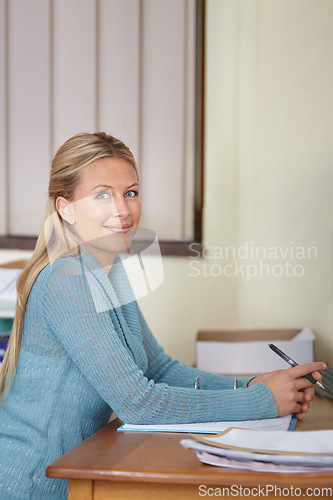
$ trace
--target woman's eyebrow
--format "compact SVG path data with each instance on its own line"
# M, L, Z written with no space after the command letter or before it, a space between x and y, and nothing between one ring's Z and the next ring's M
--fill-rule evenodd
M105 184L101 184L103 185L97 185L97 186L92 189L95 190L99 188L116 189L113 186ZM139 184L140 183L136 182L132 184L131 185L126 187L125 189L129 189L135 186L139 186Z
M95 186L92 190L97 190L95 189L101 188L114 189L114 187L104 184L106 185L99 185Z

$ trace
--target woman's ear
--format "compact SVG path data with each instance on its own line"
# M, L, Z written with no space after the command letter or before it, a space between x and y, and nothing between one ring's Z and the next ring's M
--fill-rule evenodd
M74 224L76 222L74 214L72 208L72 203L67 200L64 197L60 196L56 199L56 207L57 211L63 220L64 220L70 224Z

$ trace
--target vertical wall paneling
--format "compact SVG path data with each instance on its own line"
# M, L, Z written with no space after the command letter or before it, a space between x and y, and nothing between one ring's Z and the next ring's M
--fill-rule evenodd
M7 220L6 207L7 203L6 199L7 193L6 184L7 186L6 163L6 151L7 145L6 140L7 136L6 131L6 117L7 113L6 98L6 24L6 5L5 0L0 0L0 107L1 111L0 116L0 180L1 178L0 187L0 235L5 235L7 231Z
M143 221L145 221L145 214L149 214L149 225L160 237L159 228L164 230L164 239L181 239L182 225L181 216L182 212L183 178L182 174L184 138L184 101L183 97L185 72L184 35L184 0L169 0L163 3L152 0L143 0L143 45L142 78L143 83L142 96L142 160L143 172L149 171L149 175L142 175Z
M121 139L130 147L140 167L139 122L140 96L140 0L99 0L99 52L98 113L99 119L98 128L112 134Z
M93 132L96 127L96 115L95 111L96 95L96 23L95 19L96 13L96 0L53 0L53 72L54 76L53 85L53 127L54 133L53 142L55 150L67 139L76 133L84 131Z
M11 234L22 235L32 235L38 233L44 209L50 160L49 127L50 118L49 109L49 1L41 0L9 0L8 5L8 113L9 117L8 130L8 159L9 193L9 229Z
M162 240L188 240L193 238L194 199L196 66L195 61L195 17L197 0L0 0L0 106L3 111L0 118L0 235L34 236L39 233L47 195L47 187L51 159L60 145L73 134L84 131L104 130L122 139L132 150L139 166L143 207L142 227L152 228Z

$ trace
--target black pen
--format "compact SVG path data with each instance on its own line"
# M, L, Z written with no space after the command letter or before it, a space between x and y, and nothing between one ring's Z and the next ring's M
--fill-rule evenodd
M277 347L273 344L268 344L271 349L292 367L298 366L298 363L297 363L288 356ZM321 389L325 390L325 387L310 374L303 376L312 383L319 386Z

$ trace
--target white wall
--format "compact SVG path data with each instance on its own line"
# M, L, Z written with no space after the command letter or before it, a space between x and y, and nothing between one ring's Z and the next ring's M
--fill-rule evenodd
M327 0L207 0L207 50L205 165L204 242L215 259L208 257L195 263L196 270L190 269L190 258L164 258L165 280L161 288L140 302L152 329L168 352L186 362L193 363L195 334L201 328L262 328L310 326L316 334L315 357L333 363L333 149L333 73L332 60L333 32L331 28L333 1ZM230 245L235 249L237 262L220 254ZM261 247L259 259L243 258L257 247ZM237 265L258 276L248 279L242 276ZM260 261L265 251L267 257L263 259L260 277Z

